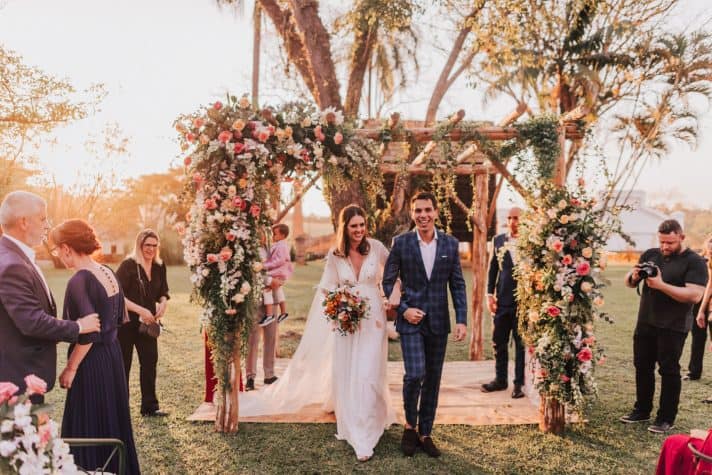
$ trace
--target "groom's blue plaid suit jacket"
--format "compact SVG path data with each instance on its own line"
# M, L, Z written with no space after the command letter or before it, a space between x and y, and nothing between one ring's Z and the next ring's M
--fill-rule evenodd
M444 335L450 332L450 321L448 307L447 289L449 285L456 314L456 322L466 324L467 312L466 289L459 258L458 241L453 237L436 230L438 236L435 261L430 280L427 276L421 254L416 231L407 232L395 238L393 246L384 268L383 288L386 295L390 295L397 278L400 276L402 293L396 324L397 331L402 334L411 334L420 331L423 324L435 335ZM404 319L403 314L410 307L418 308L426 312L426 317L417 325L412 325Z

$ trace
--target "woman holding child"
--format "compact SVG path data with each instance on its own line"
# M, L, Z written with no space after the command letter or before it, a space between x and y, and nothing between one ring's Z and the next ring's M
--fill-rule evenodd
M325 268L310 310L302 340L282 378L264 390L240 395L240 416L293 413L309 405L317 404L327 411L335 411L337 427L336 438L349 442L360 461L369 460L384 430L395 421L395 414L391 404L387 378L387 342L385 309L380 284L388 252L383 244L367 237L366 211L355 205L349 205L340 212L336 247L328 253ZM369 312L361 322L358 331L345 335L334 334L324 314L322 302L326 293L346 284L353 286L352 290L368 302Z

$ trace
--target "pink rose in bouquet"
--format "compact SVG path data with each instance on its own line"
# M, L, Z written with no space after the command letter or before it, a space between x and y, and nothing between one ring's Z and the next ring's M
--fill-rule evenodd
M27 388L27 395L44 395L47 390L47 385L45 381L33 374L24 377Z

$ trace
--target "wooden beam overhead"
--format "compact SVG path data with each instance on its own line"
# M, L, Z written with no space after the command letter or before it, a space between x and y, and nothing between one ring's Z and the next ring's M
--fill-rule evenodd
M468 175L493 174L498 172L493 166L481 164L480 165L466 164L461 164L453 168L448 169L450 173L457 175ZM380 167L382 173L387 174L397 174L401 172L401 165L397 163L383 163ZM431 175L432 171L424 167L409 165L406 169L407 172L414 175Z
M476 129L479 134L487 139L497 141L508 140L518 136L518 132L516 128L510 127L498 127L489 126ZM418 127L409 129L416 142L430 142L436 130L435 128ZM583 138L583 131L580 130L575 123L565 123L565 138L574 140ZM353 132L360 137L378 140L380 137L381 129L358 129ZM447 136L450 140L457 141L462 137L462 130L455 128ZM403 141L407 137L394 134L393 141Z

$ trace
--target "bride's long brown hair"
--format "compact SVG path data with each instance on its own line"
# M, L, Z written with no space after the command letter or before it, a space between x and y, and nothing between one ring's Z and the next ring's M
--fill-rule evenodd
M348 236L347 227L351 219L356 216L362 216L367 223L366 213L359 205L352 204L343 208L340 213L339 217L336 240L336 247L333 255L340 257L344 257L348 256L349 248L350 245ZM370 245L368 242L366 233L363 238L357 249L360 254L367 255L370 250Z

